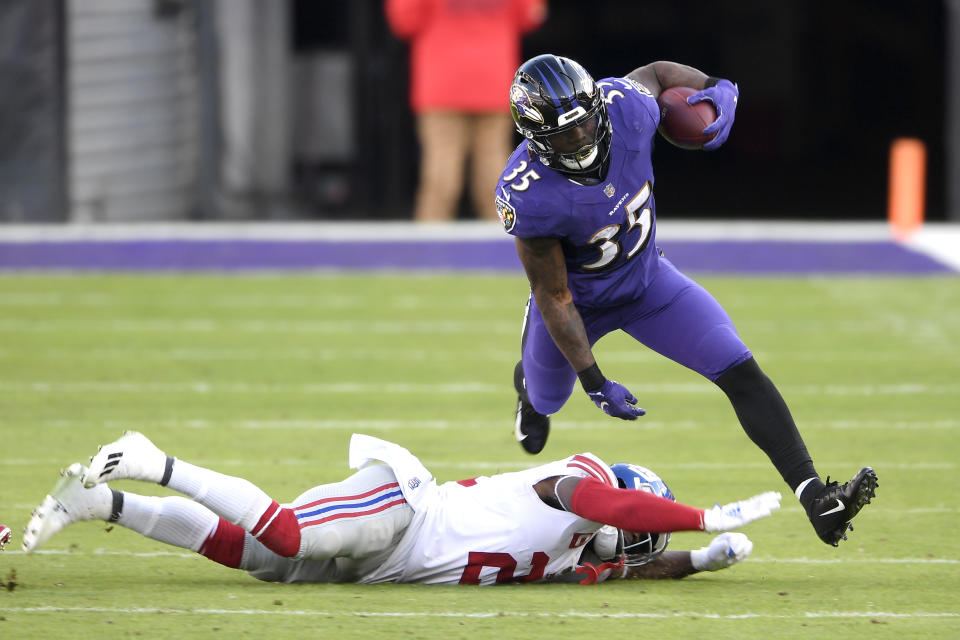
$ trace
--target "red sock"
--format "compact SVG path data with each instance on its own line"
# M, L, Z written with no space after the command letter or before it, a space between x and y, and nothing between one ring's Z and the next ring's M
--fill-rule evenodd
M702 530L703 511L644 491L611 487L593 478L583 478L574 489L570 501L572 512L588 520L608 524L627 531L657 533Z
M300 545L300 528L295 514L292 509L282 509L277 502L273 501L250 533L270 550L284 557L293 557L298 553Z
M239 568L242 559L245 531L240 527L221 518L217 527L200 548L199 553L211 560L231 568Z

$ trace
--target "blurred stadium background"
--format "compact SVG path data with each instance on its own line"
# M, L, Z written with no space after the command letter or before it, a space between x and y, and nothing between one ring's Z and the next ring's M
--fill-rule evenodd
M380 0L349 2L317 0L4 0L0 5L0 140L0 269L130 269L387 267L519 269L509 238L494 225L472 222L465 193L456 224L440 230L410 224L420 155L408 98L408 47L389 32ZM960 36L960 0L805 1L713 3L690 0L652 0L638 3L551 1L545 24L523 40L524 57L547 51L577 58L597 76L622 74L653 59L676 59L739 82L743 93L733 138L718 153L690 153L660 143L655 152L661 237L689 244L671 247L700 258L684 268L721 272L892 271L957 270L960 258ZM898 139L919 141L927 153L923 186L906 197L925 213L927 224L906 243L893 243L887 226L891 144ZM734 263L722 246L708 255L696 241L742 241ZM797 243L778 266L761 254L779 254L789 240Z
M0 5L0 95L4 95L0 125L0 220L8 223L218 220L402 220L410 217L419 153L407 100L407 46L389 34L380 1L281 0L4 0ZM622 74L655 58L682 61L741 83L742 99L733 136L720 154L690 154L660 145L657 158L661 217L883 221L886 214L888 149L895 137L919 137L928 149L927 220L960 221L960 39L960 4L957 0L741 1L651 0L639 2L551 0L546 24L524 40L524 56L553 51L578 59L597 76Z

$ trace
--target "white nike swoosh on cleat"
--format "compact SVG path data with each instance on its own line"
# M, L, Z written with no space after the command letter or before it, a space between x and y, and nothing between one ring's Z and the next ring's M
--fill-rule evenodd
M528 436L525 434L521 431L521 414L518 408L515 424L515 437L518 442L522 442Z
M842 511L846 508L844 504L840 499L837 499L837 506L830 510L824 512L820 514L821 517L825 516Z

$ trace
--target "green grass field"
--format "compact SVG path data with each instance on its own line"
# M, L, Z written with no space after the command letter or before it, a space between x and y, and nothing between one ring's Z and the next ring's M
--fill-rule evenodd
M5 638L195 637L480 638L592 637L599 634L718 638L955 638L960 621L958 516L960 401L960 278L699 278L729 310L747 343L786 397L820 471L844 481L864 464L873 465L881 478L877 498L858 518L851 538L836 550L819 543L801 510L766 458L743 434L722 392L701 378L620 335L607 336L595 349L604 372L630 386L649 413L634 424L605 417L578 391L554 420L554 431L543 457L531 458L513 441L513 373L527 285L521 275L232 275L6 275L0 279L0 519L14 530L14 542L0 557L0 634ZM442 481L512 470L587 450L609 461L639 462L661 473L681 501L705 507L771 489L784 491L784 509L744 530L755 542L754 556L730 570L676 581L629 581L596 586L544 585L480 588L407 585L270 585L117 527L81 522L52 539L39 554L20 553L20 531L63 467L84 460L128 428L141 430L172 455L250 479L283 502L316 484L345 478L347 438L358 430L410 447ZM670 548L702 546L708 535L675 534ZM163 494L152 485L121 484L123 488Z

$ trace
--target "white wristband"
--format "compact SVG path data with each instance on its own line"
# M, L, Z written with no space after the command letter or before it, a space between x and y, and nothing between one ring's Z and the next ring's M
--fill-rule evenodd
M693 568L698 571L703 571L708 570L708 547L702 547L702 548L690 551L690 558Z

